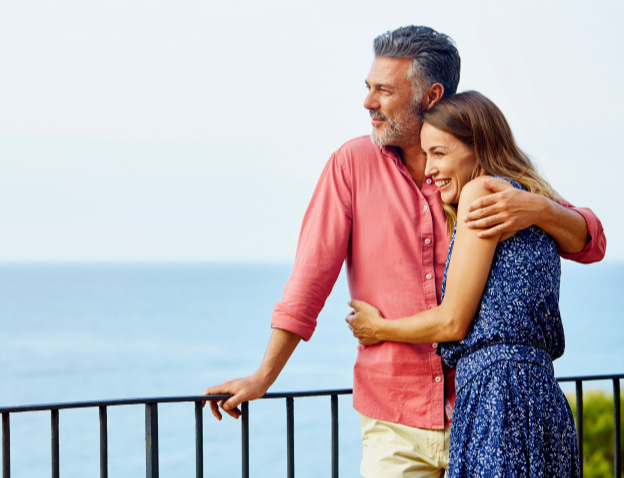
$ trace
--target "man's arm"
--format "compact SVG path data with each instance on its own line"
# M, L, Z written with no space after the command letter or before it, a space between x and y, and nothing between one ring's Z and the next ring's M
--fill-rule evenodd
M227 413L235 418L240 418L241 412L237 407L242 403L262 397L277 378L302 338L298 335L281 329L273 329L263 360L259 368L252 375L224 382L220 385L210 387L205 390L204 395L232 394L228 400L208 400L212 413L219 421L223 418L219 410L219 406Z
M258 370L251 375L225 382L220 385L207 388L204 394L209 395L233 394L231 398L219 401L211 400L210 407L214 416L220 420L222 416L218 406L236 419L242 413L236 408L240 403L262 397L277 378L301 339L309 340L313 333L318 315L331 291L346 257L351 228L351 191L348 185L349 181L337 156L333 155L326 165L312 197L303 221L293 269L284 289L282 301L276 303L271 318L272 334L263 360Z
M532 225L539 227L550 235L557 242L560 252L564 257L580 262L597 262L603 258L606 250L606 240L599 219L588 209L577 209L558 196L559 203L540 195L526 192L513 187L509 182L497 178L483 177L484 185L495 193L482 198L470 204L467 215L463 219L471 229L483 229L478 236L485 238L510 232L516 232Z

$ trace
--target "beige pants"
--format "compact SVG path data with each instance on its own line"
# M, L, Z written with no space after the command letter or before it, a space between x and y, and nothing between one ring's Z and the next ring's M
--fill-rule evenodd
M367 478L438 478L445 476L445 472L448 468L450 435L450 426L443 430L432 430L416 428L394 423L373 419L361 415L363 454L361 466L362 477Z

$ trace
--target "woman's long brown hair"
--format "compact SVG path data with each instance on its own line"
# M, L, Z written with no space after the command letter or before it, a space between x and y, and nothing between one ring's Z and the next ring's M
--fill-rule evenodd
M423 121L452 135L473 148L478 165L489 175L498 175L517 181L530 192L540 194L554 200L553 190L547 181L540 176L529 157L518 148L506 119L498 107L490 100L476 91L468 91L443 98L429 110L423 113ZM456 223L456 206L444 205L451 233Z

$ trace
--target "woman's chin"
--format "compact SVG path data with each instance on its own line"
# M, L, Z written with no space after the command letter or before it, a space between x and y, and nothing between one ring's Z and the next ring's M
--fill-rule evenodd
M456 206L458 203L458 199L455 194L441 194L441 201L447 204Z

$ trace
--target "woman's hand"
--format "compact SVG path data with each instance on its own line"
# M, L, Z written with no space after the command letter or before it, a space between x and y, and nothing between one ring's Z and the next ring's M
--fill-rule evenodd
M382 341L377 336L379 328L385 321L380 311L371 305L365 302L357 300L352 300L348 305L354 309L345 319L354 336L358 339L359 343L363 345L373 345Z

